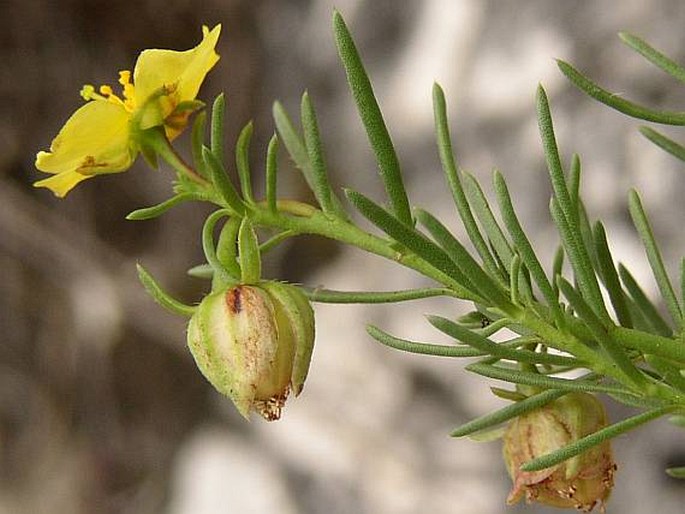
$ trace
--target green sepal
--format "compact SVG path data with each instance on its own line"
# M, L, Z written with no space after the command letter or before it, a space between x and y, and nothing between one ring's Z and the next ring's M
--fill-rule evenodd
M254 285L258 284L261 278L261 258L259 248L259 241L251 223L247 218L243 218L238 233L238 256L240 265L241 277L241 283L246 284Z
M205 108L206 103L196 99L194 100L189 100L183 101L178 104L174 110L171 115L183 113L193 113Z
M659 408L653 410L647 411L614 424L599 430L572 443L560 449L530 461L521 466L522 471L538 471L558 464L578 455L599 444L605 441L629 431L645 423L653 420L669 412L670 408Z
M240 267L238 261L237 242L239 229L241 224L241 219L236 217L230 217L224 225L221 230L216 248L216 256L219 262L229 273L233 277L237 278L241 276Z
M140 150L147 164L153 169L158 170L158 159L157 154L154 149L146 145L141 145Z
M291 385L294 395L298 396L302 391L309 369L313 350L315 335L315 325L314 314L309 301L299 288L292 285L274 281L261 282L260 286L270 294L273 300L277 302L288 319L295 345L295 353L291 375Z

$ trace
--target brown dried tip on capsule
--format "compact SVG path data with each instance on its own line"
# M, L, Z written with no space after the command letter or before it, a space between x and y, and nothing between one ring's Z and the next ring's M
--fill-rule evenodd
M188 346L201 372L216 389L230 398L243 416L249 419L250 411L255 411L268 421L280 419L282 409L291 391L297 396L302 390L309 367L314 343L314 316L309 302L300 290L293 286L277 282L263 282L257 286L241 285L211 294L204 298L190 322L188 330Z
M539 471L527 472L519 469L524 463L559 449L606 426L607 418L603 404L592 395L585 393L570 393L541 408L518 417L511 422L504 435L503 452L508 471L513 481L513 487L507 499L508 504L514 504L525 496L527 503L535 501L550 506L565 508L574 508L583 512L591 512L597 504L603 514L613 485L616 466L612 458L610 443L606 441L577 456L552 467Z

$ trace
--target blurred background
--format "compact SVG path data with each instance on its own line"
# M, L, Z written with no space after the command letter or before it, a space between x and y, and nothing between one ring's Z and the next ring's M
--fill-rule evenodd
M429 208L463 236L441 175L432 132L431 84L437 79L446 90L456 151L462 165L487 184L494 166L507 176L519 213L547 263L558 245L546 206L550 195L534 114L534 90L541 81L549 93L563 156L579 152L584 162L583 191L590 216L605 220L614 255L632 267L651 293L655 290L627 213L627 190L638 187L672 271L682 254L685 181L682 165L641 138L638 125L573 90L557 70L553 57L565 58L610 88L652 106L683 110L684 89L623 46L615 33L633 31L680 62L685 62L685 10L681 0L549 1L443 0L296 0L137 0L4 0L0 18L0 352L0 514L162 513L175 514L255 513L408 514L554 512L537 506L504 506L509 485L497 442L485 444L449 439L451 428L501 405L483 381L462 371L462 362L402 354L377 345L363 331L369 321L403 337L444 342L423 320L426 312L456 316L469 306L435 299L383 307L317 305L317 346L304 395L288 404L280 423L246 422L201 377L185 347L185 321L163 311L145 295L135 276L135 262L142 262L172 293L190 303L199 301L208 284L185 275L186 269L202 261L199 233L207 207L183 204L156 221L128 222L123 217L133 209L156 203L170 195L170 170L150 171L140 160L129 173L83 182L64 201L30 185L42 176L33 167L35 152L47 148L64 121L82 102L78 94L83 83L115 83L118 70L130 68L143 48L189 49L200 41L200 25L224 24L218 50L221 58L199 96L208 102L221 91L227 92L229 144L248 120L254 119L253 168L263 167L265 145L273 131L270 108L277 97L295 114L305 87L318 108L333 184L359 189L382 202L381 187L336 54L329 25L334 5L343 13L363 55L400 156L412 202ZM666 477L663 468L685 462L682 435L660 421L615 441L619 472L609 512L680 514L685 503L685 484ZM302 238L287 243L266 260L267 276L336 289L388 290L426 285L425 279L369 256L316 238ZM309 199L303 182L283 155L278 183L284 196ZM611 403L610 417L617 420L629 412Z

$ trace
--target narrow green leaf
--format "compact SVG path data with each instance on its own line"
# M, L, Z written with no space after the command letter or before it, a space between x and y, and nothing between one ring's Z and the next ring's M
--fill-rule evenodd
M675 388L682 392L685 392L685 376L683 376L682 371L685 370L685 364L680 368L667 359L654 355L645 355L645 359L665 380Z
M644 396L640 397L629 394L620 393L611 393L609 396L613 399L629 407L641 409L652 409L661 407L665 404L662 400L652 397L646 397Z
M611 302L620 324L628 328L633 328L631 316L627 304L626 298L615 267L611 252L609 248L604 227L602 223L598 221L594 227L594 238L600 273L602 279L610 298Z
M484 443L493 442L502 438L506 432L506 427L498 427L490 430L485 430L474 433L468 436L469 440L479 443Z
M245 211L245 206L242 200L239 196L223 167L209 148L203 146L203 158L209 170L215 188L219 193L225 204L229 208L237 215L244 215Z
M223 92L215 98L212 108L211 119L211 137L210 141L212 154L215 156L219 164L223 167L225 162L224 153L224 128L225 106L225 98Z
M275 123L278 133L294 163L301 171L310 189L314 190L314 186L311 165L306 147L303 140L298 133L291 119L280 102L274 102L272 112Z
M519 286L521 270L521 261L520 257L517 253L511 261L510 276L510 296L511 302L515 305L520 305L520 301Z
M203 178L210 178L210 174L203 157L202 150L204 143L206 119L206 112L203 111L197 114L193 123L191 134L191 149L194 167Z
M581 164L579 156L577 154L573 154L568 180L568 188L572 212L573 212L577 215L579 211L580 188L581 174Z
M339 55L345 69L350 88L358 109L360 117L365 127L369 141L375 154L384 185L394 216L401 222L409 226L413 225L409 203L401 174L399 161L378 104L370 81L350 33L340 13L335 10L333 18L334 35Z
M241 275L241 283L246 284L258 284L261 278L261 258L259 250L259 243L255 232L248 218L243 218L238 233L238 257L240 265Z
M491 392L497 397L506 400L514 402L519 402L526 399L527 397L526 395L518 391L496 387L490 387Z
M638 350L643 353L656 355L668 359L672 360L685 365L685 345L680 341L665 337L622 327L616 327L611 330L610 336L624 346Z
M278 138L276 134L274 134L268 143L266 163L266 190L267 208L272 213L276 213L277 209L277 170Z
M495 304L504 310L511 306L508 296L499 283L495 282L481 267L461 244L442 223L429 213L421 209L416 209L415 214L419 222L424 225L434 239L446 252L463 273L471 279L481 293Z
M522 228L514 209L506 183L502 175L496 171L494 175L494 184L502 217L515 245L517 251L543 295L550 309L558 326L562 326L563 320L557 297L525 233Z
M624 99L619 96L604 89L583 75L571 65L559 59L557 62L560 69L574 85L595 99L629 116L640 119L653 122L671 125L685 125L685 112L673 112L653 110Z
M629 381L633 383L639 389L644 390L646 383L646 379L632 362L622 346L615 341L610 335L603 323L596 315L585 301L563 277L558 277L557 279L560 289L573 307L576 312L592 333L595 340L603 347L614 363L623 373Z
M667 414L671 409L667 408L657 408L623 420L619 422L599 430L594 433L577 440L570 444L558 450L530 461L521 466L521 470L529 472L538 471L551 467L582 453L593 447L610 439L634 429L641 425Z
M312 102L307 92L302 95L301 106L301 117L305 144L308 154L312 170L312 177L314 189L314 193L323 211L327 213L334 213L335 211L331 198L331 187L328 178L323 152L323 146L320 137L316 115Z
M577 359L560 355L540 353L522 349L512 349L493 342L486 338L452 321L440 316L428 315L427 319L437 329L463 343L494 357L511 360L519 362L534 363L540 363L563 366L568 365L578 365L581 363Z
M642 39L627 32L620 32L619 35L623 42L632 48L658 67L681 82L685 82L685 69L665 55L652 47Z
M488 338L495 334L504 328L507 328L513 325L512 319L507 318L501 318L492 322L489 319L487 323L482 323L480 327L475 328L474 332L484 337Z
M451 437L463 437L482 430L502 424L521 415L535 410L555 400L568 393L568 391L554 390L548 390L543 392L536 394L491 413L485 415L468 422L460 426L451 432Z
M685 479L685 467L675 467L671 468L666 468L666 473L670 476L677 479Z
M193 315L196 309L195 307L187 305L175 299L163 290L151 275L145 269L142 265L137 264L138 277L147 292L159 305L173 313L189 317Z
M464 191L469 203L482 227L495 253L495 257L499 259L506 269L510 268L512 259L514 254L510 244L496 219L484 194L478 182L474 176L465 172L463 173L464 185Z
M194 278L207 279L213 279L213 269L210 265L205 263L205 264L196 265L186 271L186 274Z
M411 353L445 357L455 357L459 358L470 357L476 357L485 355L487 354L471 347L461 345L459 346L453 346L416 342L394 337L378 328L370 324L367 328L367 332L375 339L386 346L403 351Z
M550 200L550 212L561 237L569 261L574 271L574 278L578 283L583 296L596 314L604 321L610 321L604 302L590 258L588 250L580 233L578 223L571 224L569 217L565 215L555 196Z
M685 147L650 127L643 126L639 128L640 133L652 142L681 161L685 161Z
M370 291L339 291L315 288L303 290L310 300L314 302L324 303L347 304L369 304L392 303L415 300L439 296L454 296L454 294L450 289L444 288L427 288L396 291L368 292Z
M467 370L486 377L509 382L516 383L549 389L555 389L569 391L598 392L610 394L613 393L626 394L625 387L600 384L593 381L578 379L567 379L547 376L535 373L504 368L496 366L480 363L466 365Z
M346 194L351 203L370 221L394 239L399 242L435 268L449 277L456 283L451 285L461 298L474 300L479 303L487 303L477 291L475 286L453 262L447 254L434 243L411 227L401 222L382 208L360 193L350 190L345 190Z
M156 205L145 208L138 209L133 211L126 216L126 220L134 220L136 221L152 219L161 215L173 207L181 203L194 200L203 200L204 196L197 193L180 193L167 200Z
M491 276L502 276L479 229L470 207L464 191L454 157L448 124L446 103L444 93L441 87L436 82L433 86L433 99L435 126L441 163L456 206L467 233L474 247L480 256L486 269Z
M571 227L574 228L577 220L577 211L574 210L570 195L568 190L566 178L562 167L554 130L548 99L545 90L540 84L537 89L536 102L538 124L544 152L548 170L555 196L563 213Z
M578 203L579 227L582 239L591 262L592 268L599 271L599 264L595 249L595 245L589 219L582 199L578 199Z
M236 165L240 181L242 196L248 204L253 204L255 200L252 192L251 175L249 159L249 149L253 133L253 124L250 120L241 131L236 144L235 153Z
M619 276L632 299L636 308L641 312L645 319L656 332L660 335L668 337L672 334L672 330L660 314L655 306L648 298L628 269L623 264L619 263L618 268Z
M270 238L266 241L260 245L260 254L263 255L270 251L284 241L299 234L293 230L285 230Z
M559 245L556 252L553 260L552 269L552 277L562 276L563 274L564 254L565 256L563 245ZM552 284L554 292L558 300L558 292L559 294L558 285L555 279Z
M273 115L277 130L281 140L284 144L288 153L293 160L296 166L301 172L309 188L314 192L316 191L312 168L307 149L303 140L299 135L291 119L280 102L275 102L273 106ZM343 208L341 203L337 195L330 191L331 200L335 208L335 212L337 216L345 220L349 220L349 217Z
M682 311L672 285L665 268L658 246L656 242L648 219L641 202L639 195L635 190L631 190L629 196L629 208L633 222L639 234L645 248L646 254L659 289L671 316L678 330L682 330L683 326L683 316Z

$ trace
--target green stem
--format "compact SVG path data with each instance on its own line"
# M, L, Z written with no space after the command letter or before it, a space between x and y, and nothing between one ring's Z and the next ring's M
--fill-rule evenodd
M194 182L206 188L211 184L204 178L193 168L185 162L172 146L163 131L155 129L145 131L141 139L143 143L148 145L154 149L157 154L175 170L188 178Z
M336 216L328 215L310 205L290 200L278 200L277 205L278 212L270 212L262 201L249 210L248 216L254 225L276 228L302 234L311 234L318 235L350 245L391 260L416 271L454 290L463 291L463 287L453 279L428 263L413 253L399 251L392 242L368 233L354 225ZM462 297L468 300L476 300L469 297Z

